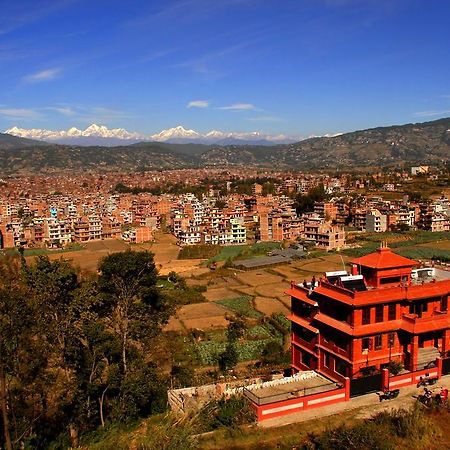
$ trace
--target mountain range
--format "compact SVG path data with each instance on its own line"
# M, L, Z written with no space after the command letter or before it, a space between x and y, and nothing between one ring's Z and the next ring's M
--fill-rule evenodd
M128 131L123 128L110 129L103 125L92 124L83 131L74 127L67 130L57 131L42 129L26 129L15 126L6 130L4 133L19 137L69 145L94 146L98 145L105 146L111 146L128 145L139 142L195 143L209 144L230 145L246 144L251 145L270 145L294 142L298 140L284 135L270 135L257 132L226 132L213 130L203 134L191 129L187 129L180 125L151 135L146 135Z
M0 134L0 167L3 173L9 174L26 173L58 173L64 171L133 171L159 169L197 167L224 167L234 165L274 169L327 170L361 168L376 168L387 166L426 164L439 164L450 161L450 117L430 122L375 128L348 133L332 137L316 137L289 144L279 144L271 146L259 145L227 145L217 144L207 145L197 142L189 144L162 142L142 142L113 147L50 144L43 141L35 141L6 134Z

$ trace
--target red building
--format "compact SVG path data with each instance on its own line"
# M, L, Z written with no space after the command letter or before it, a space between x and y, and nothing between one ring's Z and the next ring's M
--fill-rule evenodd
M450 293L450 272L433 268L414 268L420 266L417 262L395 254L388 247L382 247L375 252L352 261L352 274L341 272L329 272L314 284L310 283L305 286L293 284L287 293L291 295L292 349L292 365L295 371L316 370L332 379L355 378L386 367L393 361L401 362L406 370L413 371L431 367L439 357L450 358L450 315L448 311L448 300Z

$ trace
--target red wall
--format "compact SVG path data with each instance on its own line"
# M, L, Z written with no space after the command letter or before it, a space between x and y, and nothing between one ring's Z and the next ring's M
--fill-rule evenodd
M290 414L323 406L350 400L350 381L347 377L344 383L344 387L324 392L273 403L262 405L257 405L251 402L251 405L257 416L258 422L265 420Z

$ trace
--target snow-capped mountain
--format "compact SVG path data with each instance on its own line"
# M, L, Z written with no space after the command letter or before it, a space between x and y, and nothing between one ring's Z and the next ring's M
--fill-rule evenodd
M265 145L294 142L301 139L294 139L284 135L269 135L258 132L225 132L213 130L203 134L191 129L187 129L180 125L151 135L145 135L134 132L130 132L122 128L109 129L105 126L93 124L83 130L73 127L67 130L58 131L42 129L26 129L15 126L4 132L8 134L20 137L63 144L80 145L126 145L142 141L151 141L173 143L195 143L228 145L235 144L254 144Z
M172 141L176 139L191 140L197 140L202 138L202 135L195 131L191 129L186 129L180 125L176 127L164 130L159 133L150 136L151 140L162 142Z

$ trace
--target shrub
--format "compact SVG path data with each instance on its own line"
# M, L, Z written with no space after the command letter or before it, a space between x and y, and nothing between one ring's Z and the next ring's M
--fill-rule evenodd
M181 388L191 386L193 385L195 374L193 367L181 366L173 366L170 374L172 378L174 388Z
M247 399L239 396L233 396L228 399L223 398L217 401L213 401L207 404L199 413L197 420L200 431L205 432L214 430L223 427L233 428L241 425L254 423L256 419L253 411Z
M398 375L403 369L403 364L399 361L390 361L390 362L388 365L388 369L390 373L394 375Z
M270 341L265 344L262 352L262 356L261 361L267 364L280 364L285 361L285 356L283 346L279 342L275 341Z

